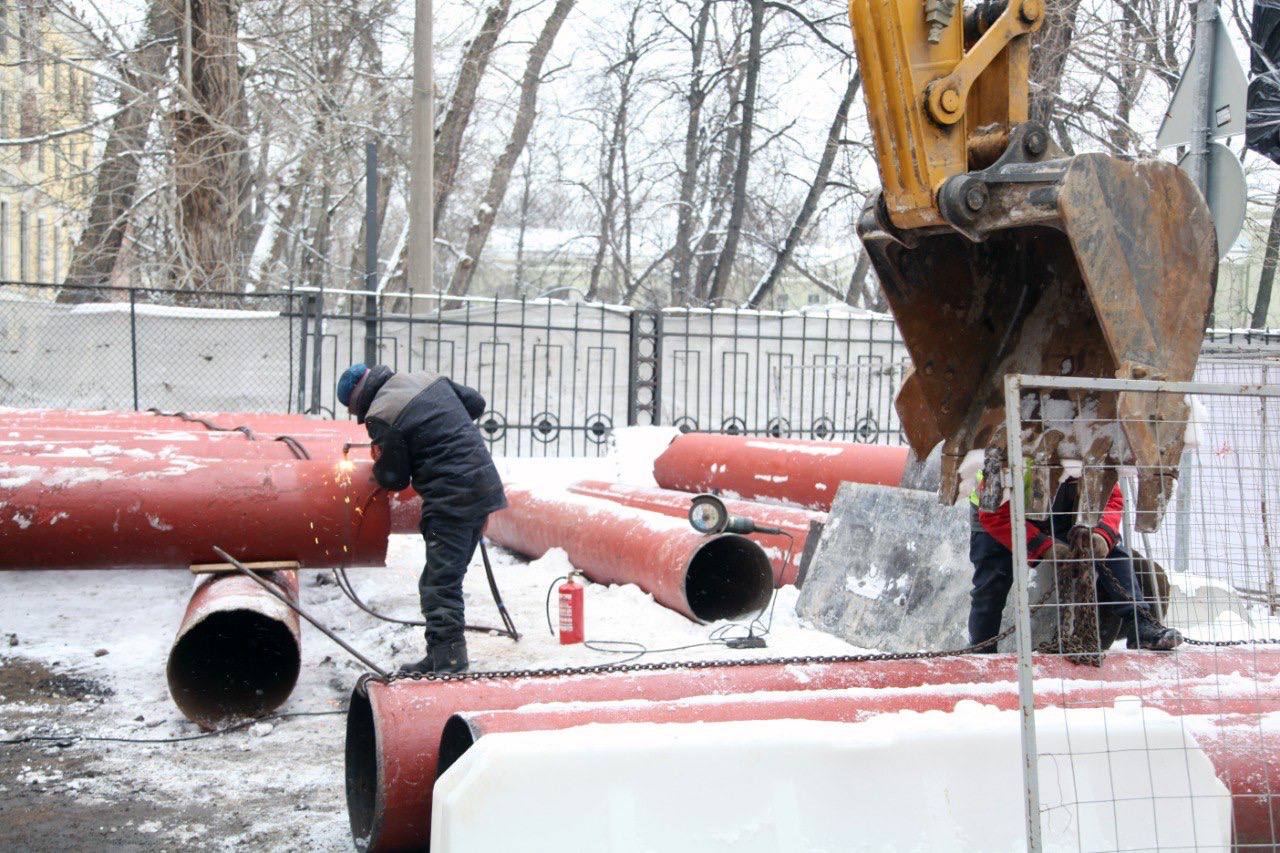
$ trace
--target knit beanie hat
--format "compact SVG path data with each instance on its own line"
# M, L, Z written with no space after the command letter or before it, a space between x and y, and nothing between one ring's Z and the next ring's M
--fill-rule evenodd
M351 366L342 373L337 385L337 398L342 405L349 408L352 395L354 390L369 368L363 362Z

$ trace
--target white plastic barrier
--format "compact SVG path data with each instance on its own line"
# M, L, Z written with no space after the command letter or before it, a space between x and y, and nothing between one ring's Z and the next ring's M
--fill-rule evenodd
M1025 850L1018 714L963 701L955 712L899 713L850 724L792 720L718 723L593 725L568 730L486 735L436 782L431 847L434 853L494 853L547 851L761 853L873 850ZM1230 848L1230 794L1178 719L1126 699L1114 709L1037 712L1045 850L1172 849L1194 839L1197 851Z

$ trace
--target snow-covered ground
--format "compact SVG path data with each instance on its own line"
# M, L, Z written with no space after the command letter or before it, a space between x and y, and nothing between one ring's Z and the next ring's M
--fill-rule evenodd
M343 790L343 708L361 667L311 626L303 624L303 669L298 685L281 712L288 716L215 737L159 744L75 740L77 736L160 739L199 735L197 727L183 719L168 696L164 674L166 658L193 583L186 571L0 573L0 741L32 734L66 734L66 741L0 745L0 849L351 849ZM548 629L545 606L548 589L570 568L563 552L553 551L531 564L494 546L490 551L505 603L524 636L518 644L497 636L469 635L473 668L500 669L609 663L631 657L640 646L656 650L645 661L856 652L840 640L800 624L794 613L796 589L779 592L766 650L732 651L707 639L725 625L697 625L657 604L638 588L590 585L586 592L587 639L621 641L618 654L559 644ZM670 440L671 430L623 431L613 454L599 459L500 460L507 481L552 490L585 477L649 484L652 459ZM418 629L382 623L354 608L325 572L314 572L304 575L300 603L362 652L387 667L422 657L424 641ZM425 547L418 536L392 538L386 569L351 571L357 592L377 611L417 619L417 583ZM464 587L470 621L499 624L478 555Z

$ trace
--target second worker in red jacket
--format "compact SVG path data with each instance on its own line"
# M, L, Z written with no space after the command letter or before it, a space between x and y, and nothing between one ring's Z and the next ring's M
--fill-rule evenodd
M1047 520L1026 522L1028 564L1033 566L1043 560L1072 561L1085 554L1095 561L1100 617L1108 608L1120 621L1122 634L1130 648L1169 650L1181 644L1182 638L1178 631L1161 625L1145 601L1133 570L1133 555L1124 545L1118 532L1124 513L1124 498L1119 486L1114 487L1098 525L1091 530L1076 526L1079 484L1077 479L1068 479L1060 485ZM1012 527L1010 504L1006 500L994 513L980 510L977 490L972 495L970 557L975 569L968 627L972 645L993 639L1000 631L1002 613L1013 582ZM995 652L994 642L980 651Z

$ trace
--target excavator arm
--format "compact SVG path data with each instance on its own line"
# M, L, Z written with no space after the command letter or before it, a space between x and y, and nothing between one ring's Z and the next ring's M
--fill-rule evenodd
M914 363L896 402L909 442L922 459L942 442L942 500L951 504L959 498L960 466L969 454L980 450L992 475L1004 468L1003 376L1010 373L1189 380L1197 360L1217 276L1216 236L1206 202L1180 169L1164 161L1123 159L1098 153L1068 157L1054 144L1046 129L1027 120L1031 37L1044 23L1045 0L966 3L961 0L850 0L850 14L883 190L864 209L858 231ZM1158 525L1180 461L1187 410L1182 401L1149 394L1071 394L1060 396L1071 404L1072 418L1042 394L1023 443L1050 470L1061 470L1062 457L1083 461L1081 522L1097 518L1121 465L1138 469L1138 526L1149 531ZM983 500L998 501L999 476L985 478ZM1052 483L1035 490L1052 498Z

